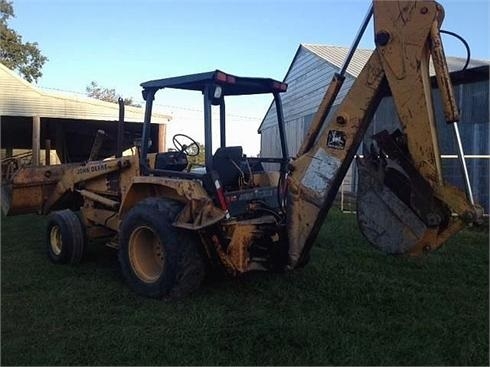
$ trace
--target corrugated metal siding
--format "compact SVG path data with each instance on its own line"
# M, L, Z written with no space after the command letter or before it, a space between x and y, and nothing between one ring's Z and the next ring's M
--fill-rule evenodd
M455 93L461 114L459 126L464 151L466 155L490 155L490 148L489 144L490 132L489 99L489 84L487 80L473 83L463 84L456 87ZM486 213L490 213L489 184L489 175L490 159L467 159L466 161L472 186L472 190L476 201L484 207ZM451 183L461 188L464 187L462 175L460 169L459 163L457 159L443 159L443 173L445 178ZM438 125L439 131L443 130L445 132L439 134L440 141L444 143L444 150L442 154L456 154L457 151L452 134L449 127L445 124L441 111L438 117Z
M312 116L316 111L327 88L334 74L339 69L302 46L301 45L294 63L285 79L288 84L288 91L282 95L283 108L286 125L286 133L290 155L294 156L297 152L311 120ZM261 129L261 156L276 157L281 155L280 144L277 131L277 117L274 102L265 116ZM342 100L353 83L354 78L347 76L345 81L334 104L338 105ZM269 128L275 130L269 132Z
M460 111L460 119L459 128L465 155L490 155L489 139L490 135L489 96L488 81L480 81L475 83L461 84L455 87L455 94ZM483 206L487 214L490 208L489 197L489 159L481 158L469 158L466 160L475 200ZM386 97L381 102L374 116L364 142L367 147L370 143L370 136L384 129L391 132L400 127L400 123L395 110L392 97ZM451 127L446 124L442 108L442 102L438 90L433 90L433 103L436 116L437 129L441 155L456 155L457 151ZM458 160L451 158L442 158L443 177L450 183L462 189L464 184Z
M0 64L0 116L35 116L70 119L81 119L111 121L118 119L118 105L89 98L69 96L54 92L48 92L40 90L18 76L4 65ZM125 111L125 119L129 122L139 122L143 121L144 115L144 108L126 106ZM156 123L166 123L171 120L171 116L158 113L153 113L153 121Z

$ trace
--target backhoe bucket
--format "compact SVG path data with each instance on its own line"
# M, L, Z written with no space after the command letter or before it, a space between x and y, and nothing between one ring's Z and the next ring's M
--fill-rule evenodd
M357 219L360 229L363 234L373 246L389 254L404 254L410 252L424 236L428 228L420 218L387 186L383 183L386 172L361 158L358 162L359 177L357 197Z
M405 254L417 255L429 250L433 250L437 243L437 236L441 228L446 228L450 218L450 211L436 198L430 185L414 168L407 151L398 145L396 134L390 135L385 131L377 136L383 143L385 148L394 147L398 149L390 149L388 154L383 150L377 151L372 148L371 153L365 157L357 159L359 176L357 198L357 219L360 229L363 234L373 246L388 254L400 255Z

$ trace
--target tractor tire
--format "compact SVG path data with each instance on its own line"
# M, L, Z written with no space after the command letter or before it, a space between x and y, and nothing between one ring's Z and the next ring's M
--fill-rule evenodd
M53 212L48 216L47 223L47 253L49 258L53 263L60 264L78 264L82 259L86 245L86 238L84 230L84 226L77 214L67 209Z
M205 275L205 264L199 250L199 238L191 232L178 229L172 225L175 218L182 208L182 204L175 201L163 198L149 198L142 201L132 208L122 222L120 233L120 245L118 255L121 271L129 287L137 293L146 297L155 298L173 299L182 297L198 289Z

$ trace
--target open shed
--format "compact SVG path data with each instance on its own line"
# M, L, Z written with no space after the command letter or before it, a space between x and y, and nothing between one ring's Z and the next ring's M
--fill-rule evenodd
M82 96L53 91L43 90L24 80L11 70L0 63L0 114L2 158L12 156L15 150L32 150L32 164L37 165L41 163L41 150L51 150L55 151L60 162L76 162L86 160L89 156L97 131L102 129L105 133L105 139L99 154L101 158L115 155L119 115L119 105ZM144 107L125 106L123 149L133 147L134 140L140 138L142 129L142 123L144 116ZM154 124L151 130L152 150L165 151L166 123L171 120L171 116L154 112L152 120ZM46 161L53 163L48 153Z

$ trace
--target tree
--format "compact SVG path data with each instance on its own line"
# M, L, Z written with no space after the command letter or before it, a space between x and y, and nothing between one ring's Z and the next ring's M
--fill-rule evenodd
M37 42L23 42L22 36L12 29L8 27L8 19L15 17L12 1L6 0L0 0L0 62L9 68L18 71L28 82L37 81L42 75L41 69L48 58L42 55Z
M205 147L203 144L199 143L199 154L196 156L190 156L188 157L188 161L190 165L204 166L205 164Z
M120 96L116 93L115 89L106 88L99 86L97 82L93 81L86 88L86 92L89 97L97 99L108 102L117 103ZM134 103L132 98L124 98L123 100L125 105L139 107L142 105Z

